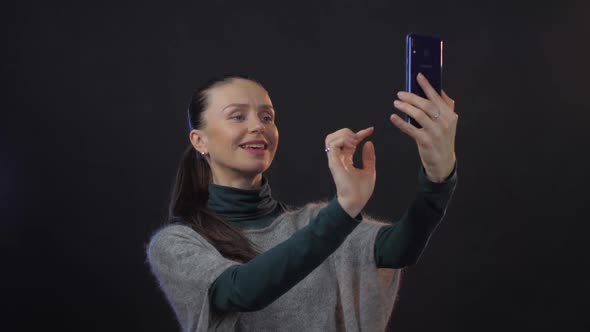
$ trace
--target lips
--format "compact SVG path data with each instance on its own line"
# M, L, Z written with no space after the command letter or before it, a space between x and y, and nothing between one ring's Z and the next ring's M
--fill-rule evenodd
M268 149L268 145L265 141L259 140L255 141L251 141L240 144L239 146L244 149L264 150Z

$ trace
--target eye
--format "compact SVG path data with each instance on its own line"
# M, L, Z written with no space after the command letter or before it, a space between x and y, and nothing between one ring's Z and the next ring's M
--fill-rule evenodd
M274 119L272 115L268 113L264 113L261 118L265 122L273 122Z
M239 114L237 114L232 116L231 115L230 119L242 120L244 119L243 115Z

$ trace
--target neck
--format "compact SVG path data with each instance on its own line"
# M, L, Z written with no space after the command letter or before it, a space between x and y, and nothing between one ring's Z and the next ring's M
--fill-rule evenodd
M207 207L211 210L218 216L229 222L238 222L243 226L247 227L264 225L273 220L276 215L282 211L282 206L272 197L270 187L267 180L263 177L259 187L247 189L232 187L209 183L208 188L209 193Z
M229 176L218 174L212 173L212 183L223 186L236 188L243 189L250 189L260 187L262 180L262 173L257 174L252 176L238 175L240 176Z

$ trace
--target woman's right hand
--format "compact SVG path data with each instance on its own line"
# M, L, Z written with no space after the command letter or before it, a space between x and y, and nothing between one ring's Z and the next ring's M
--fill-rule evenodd
M372 126L355 133L347 128L341 129L327 136L325 142L326 148L330 148L327 153L329 167L335 183L337 191L337 199L344 210L353 218L359 214L370 198L373 192L376 180L375 157L375 152L373 143L369 141L364 144L362 154L363 168L355 168L353 164L353 156L357 146L361 141L372 134L374 129Z

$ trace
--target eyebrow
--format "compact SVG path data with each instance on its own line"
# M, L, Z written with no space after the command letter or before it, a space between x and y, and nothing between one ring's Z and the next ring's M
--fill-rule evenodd
M234 106L239 107L247 107L251 106L249 104L239 103L233 103L226 106L222 109L223 112L226 108ZM272 105L266 104L264 104L259 107L259 108L265 110L270 109L274 111L274 107Z

